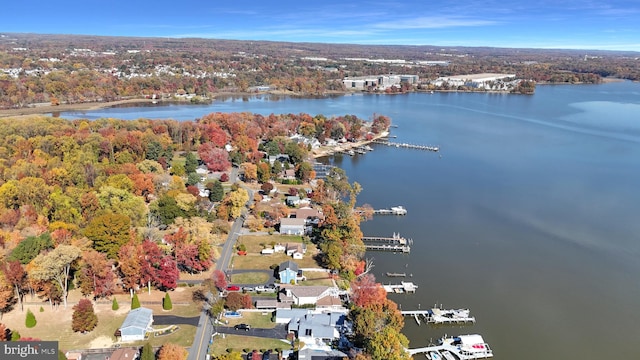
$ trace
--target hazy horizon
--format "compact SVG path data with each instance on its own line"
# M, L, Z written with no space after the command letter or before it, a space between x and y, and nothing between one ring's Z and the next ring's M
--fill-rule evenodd
M370 45L408 45L585 50L640 51L640 3L629 1L592 2L588 1L530 2L520 0L498 1L490 0L481 2L464 0L452 4L441 0L426 3L415 0L376 2L342 2L330 0L317 4L288 1L273 3L250 1L228 4L199 4L195 6L185 6L164 0L158 0L151 6L117 0L102 6L89 6L76 0L62 0L55 3L40 4L28 9L16 2L3 5L6 14L20 14L25 16L6 16L0 29L4 33L22 33L45 34L210 39Z

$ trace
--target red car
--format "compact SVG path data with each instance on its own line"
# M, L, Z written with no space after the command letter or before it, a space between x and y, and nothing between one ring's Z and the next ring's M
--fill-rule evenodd
M226 290L229 291L240 291L240 287L236 285L230 285L228 286L227 286Z

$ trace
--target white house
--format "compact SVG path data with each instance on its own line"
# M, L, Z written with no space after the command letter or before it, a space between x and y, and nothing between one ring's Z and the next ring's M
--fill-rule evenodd
M284 218L280 220L280 234L297 235L303 235L305 231L305 219L293 218Z
M293 286L285 283L281 283L280 287L282 291L279 294L279 298L281 302L288 302L297 305L301 305L316 304L321 299L328 296L334 296L336 293L336 288L325 286Z
M130 311L120 327L116 333L121 337L121 341L126 342L144 340L146 332L153 331L151 326L153 322L153 310L146 308L140 307Z

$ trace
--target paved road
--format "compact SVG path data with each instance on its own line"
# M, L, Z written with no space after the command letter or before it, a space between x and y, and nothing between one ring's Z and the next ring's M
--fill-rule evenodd
M203 310L199 318L196 333L193 344L189 349L189 354L187 360L205 360L209 349L209 344L214 333L214 327L212 321L207 312L210 307L208 303L204 303ZM227 239L221 250L220 257L216 264L216 270L225 271L228 269L235 244L240 233L250 205L253 201L253 192L248 189L249 195L249 200L242 211L241 216L234 221ZM211 302L218 300L209 295L212 297Z

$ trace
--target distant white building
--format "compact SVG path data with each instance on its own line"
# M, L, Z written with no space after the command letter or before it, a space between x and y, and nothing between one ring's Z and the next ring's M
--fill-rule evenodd
M393 86L400 87L402 83L417 84L419 80L419 75L375 75L373 76L351 77L343 79L343 84L347 90L376 90L383 91Z
M153 310L146 308L140 307L130 311L118 331L122 341L125 342L144 340L146 332L153 331L151 326L153 322Z
M447 84L452 87L464 86L474 88L483 88L487 90L502 90L507 86L506 84L516 80L516 74L510 74L480 73L482 74L472 74L444 77L440 77L431 83L439 87Z

